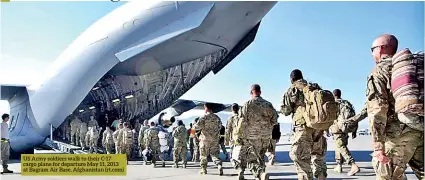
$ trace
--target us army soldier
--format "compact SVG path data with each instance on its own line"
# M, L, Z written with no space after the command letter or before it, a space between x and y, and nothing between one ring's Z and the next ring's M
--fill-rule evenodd
M70 122L70 118L66 118L66 119L62 125L61 124L62 135L62 139L65 140L69 141L71 140L70 135L70 129L71 131Z
M303 118L303 114L305 111L305 106L304 97L302 91L297 88L296 85L303 86L307 86L307 82L303 78L302 72L296 68L290 73L291 86L284 94L280 112L286 116L293 114L292 115L292 122L294 127L294 131L292 136L293 140L290 152L290 157L294 162L299 180L303 179L311 180L313 179L313 175L320 180L326 179L327 175L327 168L325 164L325 154L327 150L326 138L323 135L323 131L307 127L305 119ZM311 166L312 160L314 168L313 171Z
M173 159L175 164L174 165L175 168L178 168L178 163L181 159L183 162L183 168L186 168L187 160L187 131L183 123L183 121L179 120L178 123L178 127L174 130L172 135L174 138L174 146Z
M72 120L70 124L71 128L71 144L73 145L77 145L78 147L79 143L79 129L82 122L76 115L75 118Z
M98 122L94 119L94 118L93 114L91 117L90 115L90 119L88 123L87 127L94 127L99 128Z
M135 122L134 126L136 133L139 133L140 129L141 129L142 125L139 120L138 118Z
M242 144L234 143L237 141L236 137L238 137L237 134L237 126L239 123L238 113L239 111L239 105L235 103L232 106L232 115L228 118L226 128L226 135L225 139L226 145L230 145L230 156L231 154L230 160L235 169L238 170L238 179L240 180L244 180L244 172L246 168L246 148L242 148Z
M195 130L194 139L193 137L194 145L194 151L192 159L193 162L198 162L200 161L199 157L200 159L199 141L200 142L199 138L200 134L200 131L195 128L196 127L199 120L199 117L194 120L193 126Z
M3 169L2 174L7 173L12 173L14 172L8 169L8 164L10 153L10 148L9 135L8 126L7 122L9 121L9 114L3 114L2 117L2 121L0 124L0 134L1 132L0 141L0 146L1 152L0 150L1 156L1 161Z
M233 104L232 105L232 115L228 118L226 126L225 137L225 145L230 146L230 157L231 159L233 147L234 143L233 134L234 129L236 129L238 113L239 109L239 105L235 103Z
M220 136L219 135L221 127L221 120L217 115L212 112L212 106L209 102L204 105L205 111L205 115L199 118L199 120L195 127L195 128L201 132L199 145L200 155L200 163L201 169L200 174L207 174L207 169L206 171L208 160L207 162L207 157L210 155L216 166L218 166L219 174L220 176L223 175L222 163L219 157L220 150L219 141Z
M93 153L96 154L97 152L97 145L99 137L99 132L96 127L97 126L91 126L93 127L89 127L88 129L86 141L87 145L89 148L89 153Z
M351 171L347 173L348 176L352 176L359 172L360 170L358 166L355 163L354 159L349 150L347 146L348 144L348 137L349 139L348 133L344 132L343 132L339 129L337 125L335 127L336 131L332 133L335 135L333 136L336 146L335 154L335 158L337 162L337 165L334 170L337 172L341 173L342 171L342 165L345 159L346 162L347 160L347 164L352 166L351 167ZM339 110L338 119L335 121L342 121L355 115L355 112L353 107L351 103L349 101L341 99L341 90L336 88L333 92L335 99L339 106Z
M145 148L144 138L144 134L147 129L149 129L149 124L148 120L144 120L143 125L141 125L141 127L138 133L139 133L138 136L138 142L140 153L140 155Z
M367 106L367 112L371 130L372 130L373 148L374 150L372 162L377 178L377 179L394 180L404 179L404 173L408 163L419 179L423 179L424 171L423 172L424 164L424 137L423 132L414 129L399 121L395 112L395 100L392 94L391 87L391 78L392 56L396 53L398 45L398 39L393 35L385 34L378 37L372 44L372 55L376 63L376 66L368 78L366 94ZM424 118L417 116L403 116L403 114L398 114L398 118L406 118L407 121L415 122L416 118ZM423 119L420 121L423 123Z
M272 131L273 127L277 122L278 115L272 104L266 100L261 97L261 87L257 84L251 85L251 99L246 102L241 109L238 118L239 120L237 128L237 144L242 143L242 148L246 150L246 156L241 158L246 158L247 165L249 169L256 178L263 180L269 180L269 175L265 171L264 155L269 147L272 136Z
M130 124L127 122L125 122L124 125L124 129L121 130L118 136L118 142L121 142L122 149L123 151L127 156L127 163L128 165L128 161L131 156L133 141L133 136L134 138L133 132L130 128Z
M124 128L122 123L121 122L118 126L118 128L113 134L114 141L115 145L115 153L118 154L122 154L121 142L119 140L118 142L118 137L122 129Z
M159 132L157 128L156 126L155 128L155 122L151 122L150 124L150 128L145 131L144 137L145 147L146 149L150 149L152 153L152 158L151 165L154 167L156 167L156 156L160 152L160 147L158 134ZM144 162L146 166L147 164L147 157L144 157Z
M80 145L83 151L87 146L85 145L87 145L86 136L87 138L88 130L87 123L83 122L80 123L79 133Z
M103 146L106 150L107 154L112 154L112 150L114 145L113 132L108 125L107 127L106 125L106 128L104 132L103 133L102 140L102 144Z

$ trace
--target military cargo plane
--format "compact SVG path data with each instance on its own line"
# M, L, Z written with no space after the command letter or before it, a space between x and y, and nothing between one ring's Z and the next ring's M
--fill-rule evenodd
M269 12L276 2L189 2L169 1L165 2L147 1L134 1L124 4L96 22L85 31L59 56L45 80L39 83L27 85L1 85L1 100L8 100L10 107L10 135L11 149L15 152L24 152L42 143L49 135L51 128L58 128L69 115L86 116L95 112L98 118L111 111L128 120L135 119L148 119L154 116L171 105L210 72L217 73L253 42L263 17Z

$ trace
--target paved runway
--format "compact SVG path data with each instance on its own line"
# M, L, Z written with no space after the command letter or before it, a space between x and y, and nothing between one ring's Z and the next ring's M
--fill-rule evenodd
M127 168L127 176L112 176L108 177L100 176L87 176L83 177L65 176L20 176L20 163L16 162L10 165L10 169L15 171L16 174L5 175L1 176L3 180L57 180L61 179L68 180L78 178L78 180L122 180L146 180L151 179L172 180L176 179L193 180L204 180L221 179L225 180L230 179L237 179L237 173L231 166L229 162L224 162L224 176L220 177L219 178L217 169L214 167L212 162L209 163L208 171L208 175L202 176L198 174L200 168L198 163L195 164L190 162L187 169L176 169L172 168L172 162L167 162L165 169L160 167L155 168L141 165L141 162L133 161ZM328 171L328 179L332 180L341 179L375 180L375 176L370 162L371 158L371 136L360 136L355 139L349 141L349 148L361 169L361 172L351 177L345 175L345 173L349 171L350 167L345 165L343 170L345 172L341 174L333 172L335 165L334 153L335 145L331 138L328 139L328 151L326 156ZM295 171L295 168L289 157L288 153L290 146L287 137L282 137L277 148L277 163L273 166L268 166L267 171L270 175L270 179L281 179L296 180L297 178ZM414 175L410 168L406 172L408 179L417 179ZM246 171L247 174L246 179L254 179L250 172Z

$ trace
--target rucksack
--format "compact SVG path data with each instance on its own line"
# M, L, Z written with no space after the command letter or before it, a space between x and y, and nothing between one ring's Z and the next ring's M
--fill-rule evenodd
M123 143L126 144L133 144L133 132L131 130L127 129L125 129L123 133L124 135Z
M99 137L99 133L95 127L92 127L91 131L90 132L90 137L91 139L95 139Z
M302 89L304 97L304 100L306 108L305 112L303 115L304 118L308 127L319 130L328 130L329 128L337 118L338 114L338 104L335 100L333 93L328 90L324 90L319 87L316 83L310 83L306 86L302 85L301 86L296 84L297 88Z
M412 114L422 116L424 116L424 52L412 53L409 49L405 49L393 55L392 62L391 87L394 99L395 99L395 113ZM423 118L421 118L422 124L418 124L417 122L403 122L410 119L404 118L399 120L403 121L402 122L415 129L423 131Z

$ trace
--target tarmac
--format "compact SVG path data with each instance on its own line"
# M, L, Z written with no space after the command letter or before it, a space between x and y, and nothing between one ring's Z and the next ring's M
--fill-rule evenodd
M191 180L203 180L222 179L224 180L237 179L237 171L233 169L230 162L224 162L224 176L218 176L218 171L212 162L209 162L208 170L208 175L199 175L199 163L188 162L188 166L186 169L180 168L176 169L172 168L172 162L168 161L165 168L158 166L154 168L150 166L145 166L139 161L131 161L127 168L127 176L21 176L21 164L16 160L9 163L9 169L13 170L15 174L1 175L1 180L73 180L76 178L80 180L149 180L153 179L168 180L180 179ZM371 162L370 164L372 149L371 136L358 136L355 140L349 139L349 148L354 158L361 169L361 172L351 177L345 174L350 170L350 166L346 165L343 166L343 173L337 173L332 170L336 164L334 159L335 151L335 145L332 137L328 138L328 150L326 157L328 171L328 175L327 179L332 180L347 179L372 180L376 179ZM276 163L272 166L267 166L266 170L270 175L270 179L278 180L297 180L294 164L289 157L290 143L287 137L283 136L277 146ZM406 173L408 179L417 179L410 168L407 168ZM245 179L251 180L255 179L247 169ZM224 157L222 153L221 157Z

